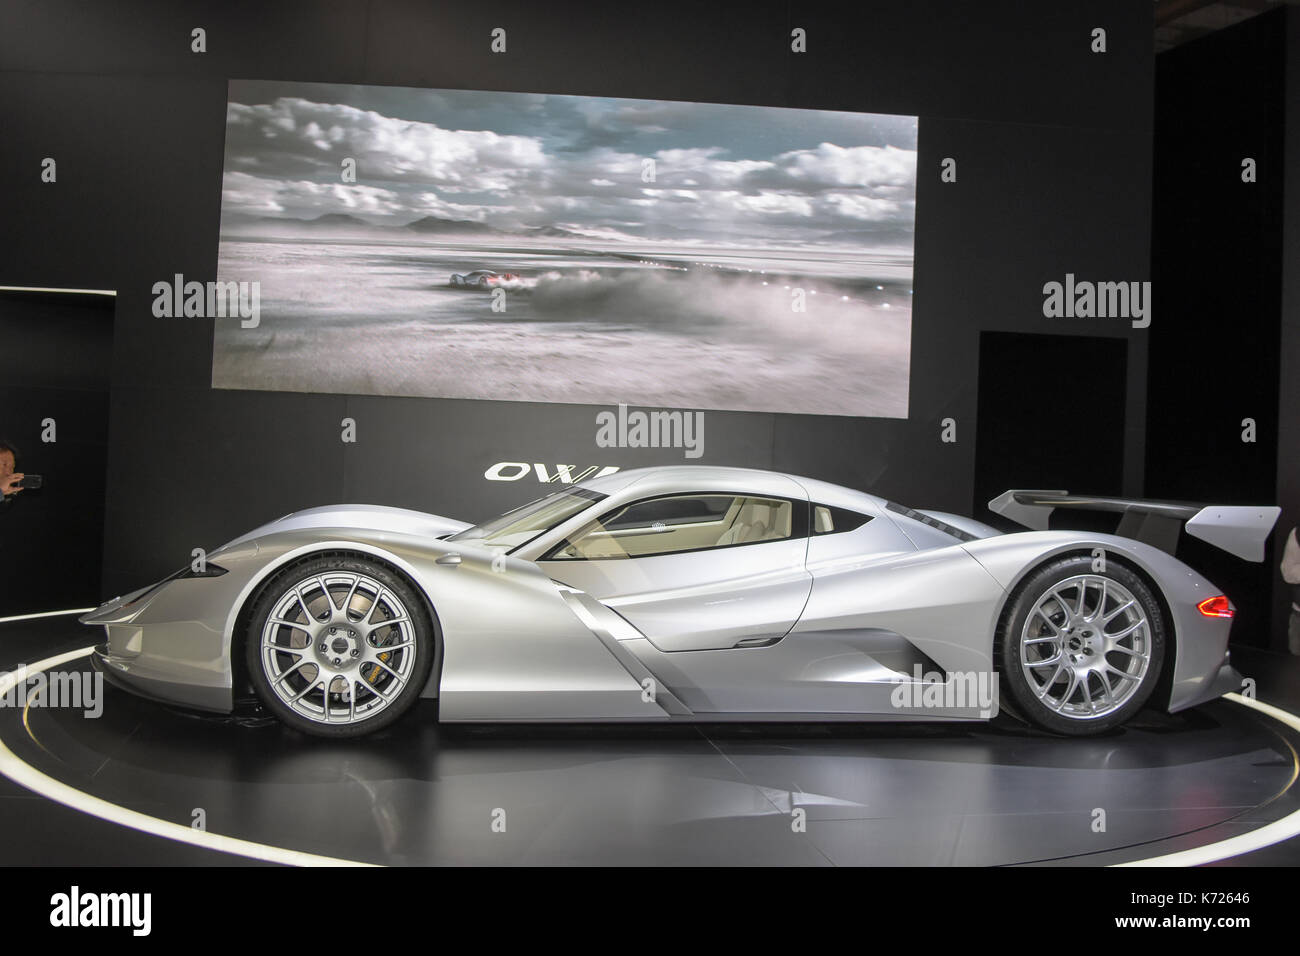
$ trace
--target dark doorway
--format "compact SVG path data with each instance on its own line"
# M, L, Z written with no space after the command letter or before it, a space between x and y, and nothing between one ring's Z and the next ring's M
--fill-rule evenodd
M92 606L100 601L108 424L109 380L112 362L113 297L0 292L0 437L18 447L17 470L45 478L42 489L22 491L0 510L0 616Z
M1058 489L1087 494L1120 494L1122 489L1125 429L1127 342L1120 338L987 332L980 335L974 516L1001 527L1013 528L987 510L987 502L1009 488ZM1091 517L1085 513L1071 513L1069 525L1080 528ZM1110 516L1107 531L1116 521Z
M1279 454L1279 409L1294 410L1280 397L1295 384L1283 371L1283 292L1288 266L1284 238L1284 170L1295 160L1286 148L1287 79L1286 18L1279 9L1157 56L1151 277L1160 295L1160 315L1148 331L1146 495L1221 504L1279 504L1285 509L1263 563L1244 562L1184 534L1179 555L1230 596L1238 608L1232 641L1284 650L1292 589L1281 581L1278 565L1287 532L1300 515L1300 503L1283 490L1300 485L1296 455ZM1248 156L1256 161L1259 181L1243 182L1242 162ZM1255 440L1245 439L1252 421Z

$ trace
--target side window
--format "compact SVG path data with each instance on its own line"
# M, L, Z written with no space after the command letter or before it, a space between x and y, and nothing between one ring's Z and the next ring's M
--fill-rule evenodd
M855 530L871 520L871 516L836 507L821 505L813 505L813 533L817 535L836 533L842 533Z
M671 526L697 525L723 520L734 502L734 497L722 495L660 498L634 504L602 519L603 530L612 531L644 529L659 524Z
M726 547L791 538L795 505L787 500L720 494L667 496L622 506L589 523L556 548L548 557L555 560L580 560L633 558Z

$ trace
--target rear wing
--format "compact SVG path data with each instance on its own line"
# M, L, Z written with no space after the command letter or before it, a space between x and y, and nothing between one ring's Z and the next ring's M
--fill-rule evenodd
M1122 515L1116 534L1146 543L1170 553L1175 551L1180 530L1185 529L1190 534L1244 560L1259 562L1264 560L1266 541L1282 510L1275 506L1244 506L1210 505L1154 500L1073 495L1066 491L1011 489L989 502L990 510L1033 530L1048 530L1051 515L1056 508L1117 513Z

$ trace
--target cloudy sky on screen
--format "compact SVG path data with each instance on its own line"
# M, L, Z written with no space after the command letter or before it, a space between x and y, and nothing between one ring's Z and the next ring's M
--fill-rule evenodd
M229 90L222 214L230 220L262 217L304 219L341 212L377 225L399 225L428 216L478 222L507 231L550 226L627 236L740 241L846 242L911 249L915 208L917 119L907 116L559 95L232 81ZM357 183L340 182L341 161L356 159ZM644 160L654 159L655 182L643 182Z

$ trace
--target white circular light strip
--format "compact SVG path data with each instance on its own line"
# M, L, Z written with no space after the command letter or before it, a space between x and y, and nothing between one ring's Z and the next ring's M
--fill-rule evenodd
M90 295L96 295L110 297L116 297L117 293L115 290L83 289L69 288L46 287L0 286L0 292L35 293L56 293Z
M4 617L0 617L0 623L7 623L11 622L77 614L83 614L96 609L93 607L35 613Z
M1257 850L1300 835L1300 809L1280 819L1243 834L1203 846L1154 857L1113 865L1119 867L1183 867L1207 864ZM1267 715L1300 733L1300 717L1275 706L1231 692L1226 698Z
M300 866L367 866L371 864L296 851L208 832L134 811L86 793L50 777L21 760L0 740L0 773L15 783L51 800L95 817L148 834L208 849L273 863ZM25 672L6 673L0 680L0 695L6 694L33 674L88 656L94 648L87 647L48 658L28 666Z

